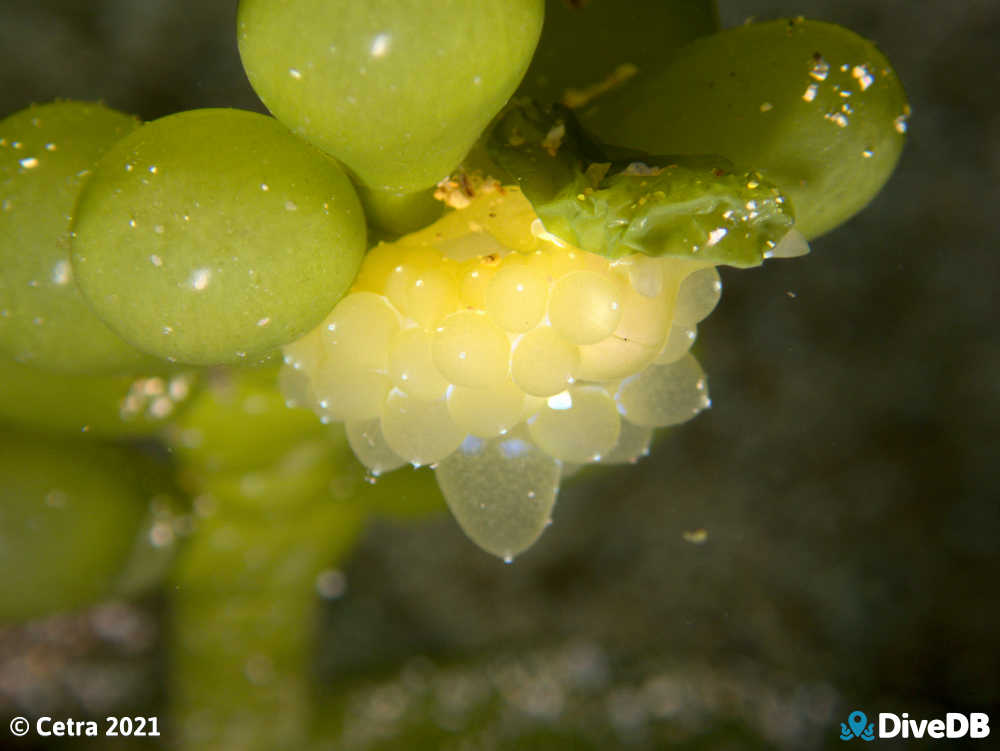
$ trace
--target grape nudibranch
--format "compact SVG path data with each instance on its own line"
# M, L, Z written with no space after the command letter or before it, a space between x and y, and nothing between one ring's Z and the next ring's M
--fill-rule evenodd
M653 429L687 421L709 405L705 374L689 351L698 324L717 304L722 287L712 261L682 256L631 254L612 259L569 245L547 231L519 188L489 180L443 188L442 195L454 209L429 227L370 250L352 287L320 326L285 348L284 384L290 399L311 406L325 422L343 421L354 453L374 476L407 464L432 466L447 502L464 531L484 549L508 560L533 544L549 522L562 475L577 464L634 462L647 453ZM798 255L807 248L794 231L768 255Z

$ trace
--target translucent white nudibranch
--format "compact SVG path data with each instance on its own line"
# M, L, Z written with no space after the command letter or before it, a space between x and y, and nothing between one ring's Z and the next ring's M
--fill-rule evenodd
M722 289L714 266L686 259L632 255L614 261L571 247L546 232L519 189L486 184L462 209L451 211L433 225L391 243L381 243L367 254L353 287L320 326L285 349L285 383L289 396L315 410L324 421L344 421L351 447L374 476L407 464L433 466L442 492L461 527L482 548L508 560L533 544L548 524L562 475L581 463L633 463L647 453L654 428L686 422L710 404L705 375L690 350L698 323L714 309Z

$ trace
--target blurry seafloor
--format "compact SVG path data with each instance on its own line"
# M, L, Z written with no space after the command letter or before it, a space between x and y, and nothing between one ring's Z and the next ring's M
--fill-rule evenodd
M1000 341L996 301L1000 154L1000 68L996 63L1000 3L885 0L723 0L723 23L800 14L842 24L880 43L905 84L913 110L909 141L896 175L871 206L848 224L815 242L810 257L746 272L723 271L723 302L699 330L699 358L708 374L714 408L666 436L640 465L591 476L563 488L551 529L510 568L472 546L449 519L372 526L343 570L347 591L325 608L315 673L351 707L352 747L415 748L431 726L451 731L448 748L661 748L839 748L839 723L855 708L931 717L1000 707L1000 427ZM198 106L259 107L238 66L232 24L234 1L138 0L0 0L0 116L51 97L98 99L147 119ZM156 600L142 605L110 604L84 615L0 631L0 718L23 710L70 716L113 714L137 703L153 714L162 706L165 661ZM20 679L26 654L43 668L32 686Z

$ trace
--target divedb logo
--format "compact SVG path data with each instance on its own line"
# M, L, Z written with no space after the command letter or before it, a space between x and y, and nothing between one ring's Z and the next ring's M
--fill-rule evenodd
M863 741L872 741L876 739L956 739L960 738L985 739L990 735L989 716L984 713L947 713L944 718L926 719L911 719L906 711L898 715L893 713L878 713L876 734L876 722L870 722L866 714L859 710L854 710L848 715L847 722L840 723L840 739L844 741L859 739Z

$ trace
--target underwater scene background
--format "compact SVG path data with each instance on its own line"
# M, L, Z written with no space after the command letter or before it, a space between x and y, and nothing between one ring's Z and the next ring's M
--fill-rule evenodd
M384 516L368 524L316 581L320 615L298 624L314 645L303 671L281 681L283 631L246 630L246 623L284 620L279 579L236 593L206 588L193 603L172 583L75 613L0 627L0 719L21 715L84 719L126 714L161 717L161 738L115 742L115 748L580 749L839 748L840 723L855 709L933 718L1000 707L1000 472L1000 342L997 299L1000 184L1000 73L995 61L1000 6L987 0L963 3L848 0L722 0L721 25L795 15L835 22L875 41L893 63L913 107L907 143L895 175L868 208L844 225L812 242L808 257L743 271L722 268L722 303L700 327L695 351L709 379L713 407L685 425L666 430L636 466L587 469L563 484L550 529L510 567L470 544L447 512ZM67 2L0 3L0 115L58 97L97 100L149 120L186 107L231 106L264 111L243 75L232 30L233 3L174 0ZM168 625L179 617L210 646L248 642L246 667L235 684L221 680L217 663L186 660L187 638ZM0 746L103 748L101 739L15 740L2 728ZM215 746L200 745L199 727Z

